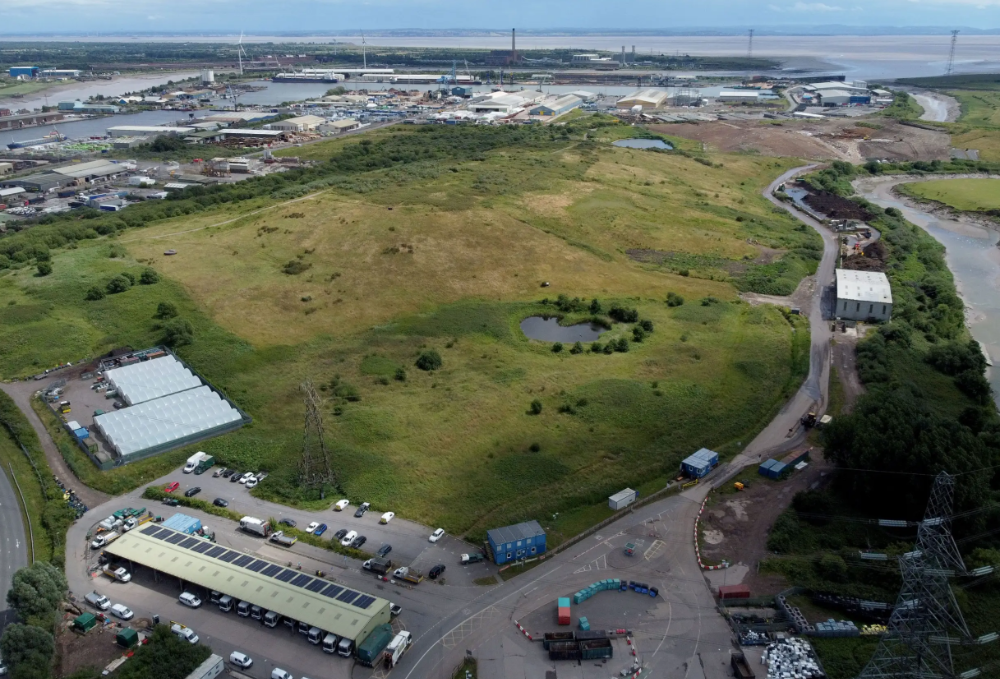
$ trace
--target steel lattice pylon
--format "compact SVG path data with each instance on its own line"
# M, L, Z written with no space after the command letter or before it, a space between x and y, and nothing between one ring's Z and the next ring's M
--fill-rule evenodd
M951 517L955 478L943 472L936 477L924 517L918 530L917 549L900 557L899 562L903 584L886 633L882 638L872 658L861 673L858 679L952 679L956 677L951 649L952 644L973 642L973 638L958 606L949 583L951 577L967 575L967 571L951 532Z
M336 475L331 466L329 452L325 444L324 431L319 397L309 380L300 385L304 395L305 409L305 416L303 440L303 451L300 469L300 481L304 487L322 489L327 483L339 487Z

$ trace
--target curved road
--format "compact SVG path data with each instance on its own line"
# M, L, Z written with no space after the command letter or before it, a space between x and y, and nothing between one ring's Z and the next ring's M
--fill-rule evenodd
M28 548L24 520L15 488L10 477L10 469L4 468L4 473L0 474L0 590L4 595L4 602L6 602L6 592L10 589L12 577L15 571L28 564ZM0 614L0 632L8 623L16 621L16 614L4 604ZM7 436L6 430L0 436Z

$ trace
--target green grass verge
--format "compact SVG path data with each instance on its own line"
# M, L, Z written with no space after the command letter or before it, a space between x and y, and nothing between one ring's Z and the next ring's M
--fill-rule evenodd
M463 660L463 662L456 670L453 675L452 679L476 679L477 675L477 659L468 657Z
M878 644L878 637L835 638L827 639L815 637L810 637L809 641L813 646L823 666L827 673L828 679L855 679L870 659Z
M1000 179L977 178L975 179L951 179L899 184L898 188L901 192L921 200L932 201L960 211L980 212L993 211L996 215L1000 215Z
M917 120L924 113L924 109L917 103L916 99L911 96L907 93L902 91L895 91L893 101L890 105L878 113L877 115L894 118L898 120Z

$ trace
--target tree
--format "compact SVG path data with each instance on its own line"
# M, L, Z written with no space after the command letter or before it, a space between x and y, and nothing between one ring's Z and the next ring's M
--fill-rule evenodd
M550 350L554 353L560 353L563 349L563 344L560 342L555 342Z
M570 350L570 354L578 354L583 353L584 349L582 343L579 341L577 341Z
M642 342L645 338L646 334L644 330L640 325L637 325L632 328L633 337L633 341L637 342Z
M683 297L673 292L669 292L666 299L666 303L668 307L677 307L683 305L684 301Z
M0 653L9 668L12 679L47 679L50 675L50 667L54 651L54 640L52 634L39 627L14 622L6 628L0 640Z
M29 566L19 569L13 576L11 588L7 594L7 603L18 612L21 619L26 621L32 618L43 618L50 620L66 593L68 585L65 577L60 570L48 562L38 561Z
M598 299L594 298L589 305L589 309L590 313L594 314L598 314L602 312L602 307Z
M111 279L106 285L106 289L109 294L116 294L124 292L131 288L132 282L125 275L118 275Z
M41 277L46 276L52 273L53 269L52 264L47 261L42 261L37 264L37 275Z
M154 630L150 644L138 647L133 657L116 672L117 679L184 679L211 655L211 649L203 644L190 644L171 633L166 625L158 625Z
M97 286L93 286L88 290L86 294L85 299L91 301L95 301L103 299L105 296L105 292L101 288Z
M144 285L151 285L157 283L159 280L159 275L154 269L150 268L145 268L140 277L140 283Z
M164 323L162 327L164 332L163 339L163 343L169 346L178 347L190 344L193 340L193 328L190 322L182 318L174 318Z
M426 371L433 371L439 369L442 365L442 360L440 354L435 350L428 350L420 354L415 364L420 369Z
M173 302L165 301L158 304L155 318L166 319L177 317L179 313L177 307Z
M531 402L529 410L532 415L538 415L542 412L543 406L540 400L535 399Z

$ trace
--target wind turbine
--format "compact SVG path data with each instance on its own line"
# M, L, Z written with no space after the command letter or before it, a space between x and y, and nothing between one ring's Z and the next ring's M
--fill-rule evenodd
M366 71L367 68L366 53L366 43L363 31L360 37L362 37L363 55L363 67Z

